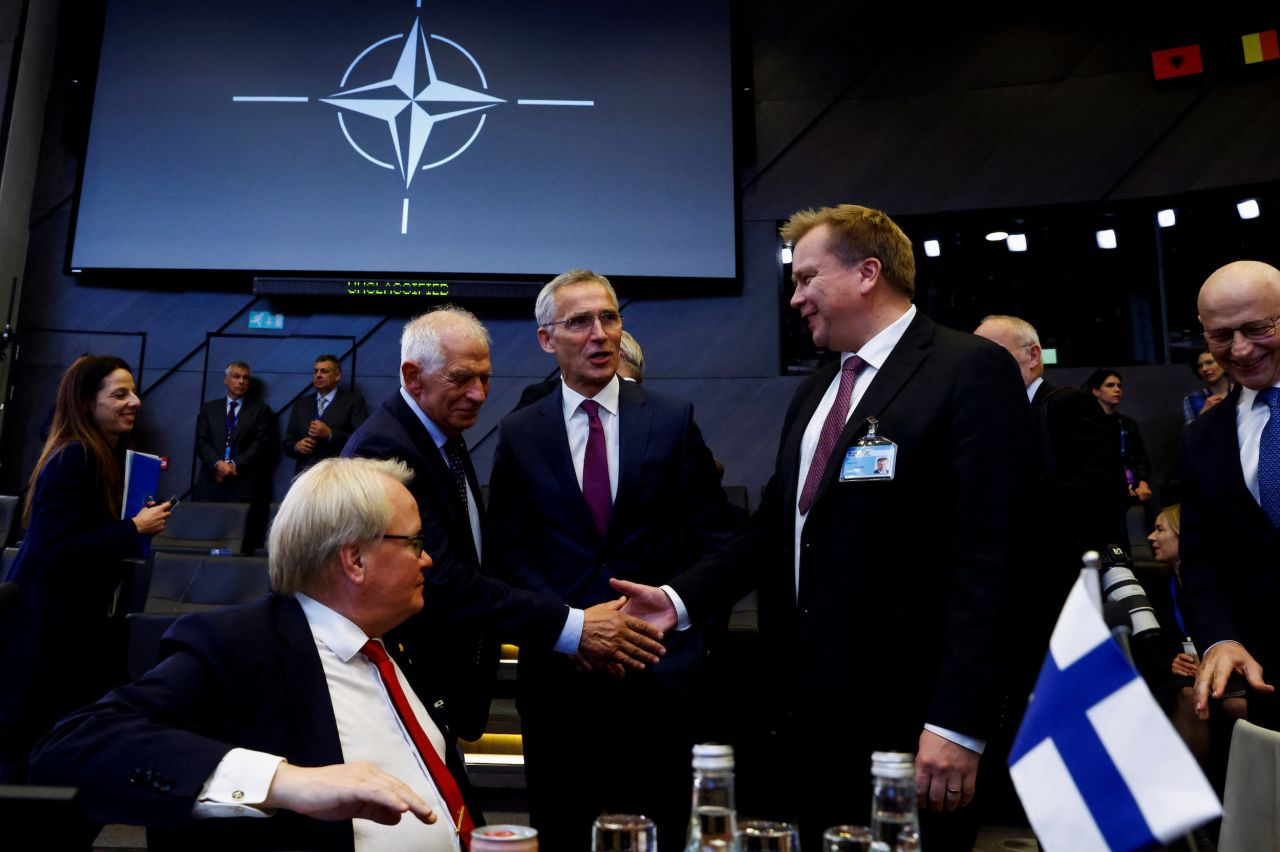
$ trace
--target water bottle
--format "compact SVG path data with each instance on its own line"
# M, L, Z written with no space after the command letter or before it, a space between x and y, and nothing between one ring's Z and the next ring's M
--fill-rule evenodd
M911 829L918 834L919 824L913 755L909 753L891 752L874 752L872 758L873 798L871 812L871 828L874 839L885 844L889 849L897 849L903 829Z
M734 759L732 746L719 744L698 744L693 749L693 781L691 817L685 852L740 852L741 848L737 836L737 826L734 791Z

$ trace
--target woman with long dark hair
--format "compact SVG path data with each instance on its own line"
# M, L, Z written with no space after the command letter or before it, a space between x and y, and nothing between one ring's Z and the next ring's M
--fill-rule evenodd
M162 531L171 508L168 503L145 507L132 518L122 518L123 460L141 403L128 364L113 356L85 355L69 366L59 385L51 430L32 474L24 518L27 529L20 551L5 578L19 585L17 598L0 617L0 753L4 781L24 781L29 749L61 717L125 680L123 632L110 616L116 591L125 574L120 561L140 555L142 538Z

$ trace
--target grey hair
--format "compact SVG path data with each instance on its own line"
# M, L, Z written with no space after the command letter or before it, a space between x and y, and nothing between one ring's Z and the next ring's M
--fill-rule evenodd
M251 374L252 370L250 365L246 362L239 360L232 360L224 369L224 377L229 377L230 373L233 368L239 368Z
M483 343L487 348L490 344L490 334L473 313L454 305L444 305L415 318L405 325L401 338L401 363L416 363L425 375L433 373L444 367L445 359L440 340L442 333L452 330L460 332L466 337ZM404 381L402 373L401 380L402 387Z
M1027 321L1011 315L1003 315L993 314L983 318L980 324L984 324L988 322L998 322L1003 323L1009 327L1017 337L1020 344L1041 346L1037 330Z
M603 286L610 298L616 311L619 303L616 292L607 278L588 269L571 269L555 277L542 288L535 303L535 318L539 327L545 327L555 320L555 295L561 288L575 284L587 282L595 282Z
M380 541L395 511L382 481L387 477L405 485L413 476L403 461L336 457L323 460L307 470L297 478L283 500L271 526L268 542L270 580L273 591L283 595L320 589L328 583L341 546Z
M621 358L633 367L642 379L644 371L644 357L641 347L632 335L625 330L621 332L620 349Z

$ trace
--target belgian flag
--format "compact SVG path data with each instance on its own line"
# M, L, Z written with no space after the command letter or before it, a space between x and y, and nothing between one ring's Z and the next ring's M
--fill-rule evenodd
M1277 32L1275 29L1244 35L1241 38L1245 64L1253 64L1280 59L1280 46L1277 39Z

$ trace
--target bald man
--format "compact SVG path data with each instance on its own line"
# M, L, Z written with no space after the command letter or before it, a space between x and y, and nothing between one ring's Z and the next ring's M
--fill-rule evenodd
M1228 677L1235 673L1245 676L1250 721L1280 730L1280 705L1263 673L1267 667L1280 667L1280 471L1280 367L1280 338L1275 331L1280 312L1280 270L1259 261L1238 261L1216 270L1199 292L1198 309L1206 343L1219 364L1240 382L1224 401L1184 430L1180 455L1180 473L1184 488L1181 543L1182 606L1188 629L1204 659L1196 679L1196 712L1207 719L1210 700L1223 697Z

